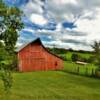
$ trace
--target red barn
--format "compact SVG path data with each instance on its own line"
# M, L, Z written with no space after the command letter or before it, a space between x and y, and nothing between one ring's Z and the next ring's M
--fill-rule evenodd
M39 38L26 45L21 48L20 49L17 54L18 54L18 58L19 62L18 67L19 71L26 72L30 71L45 70L59 70L63 68L63 60L59 57L49 52L43 45L40 39Z

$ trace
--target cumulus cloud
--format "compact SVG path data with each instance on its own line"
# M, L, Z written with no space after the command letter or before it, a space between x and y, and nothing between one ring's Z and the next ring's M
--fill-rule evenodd
M48 12L52 15L50 16L54 16L56 20L61 21L66 20L70 21L69 20L71 21L77 19L79 17L84 15L84 13L85 15L87 11L89 12L93 11L91 12L96 12L96 9L99 8L100 8L100 0L90 0L92 1L88 0L47 0L48 10ZM56 6L53 6L54 5Z
M29 16L34 13L38 14L42 14L43 12L42 5L43 7L43 2L40 1L42 0L29 0L26 4L22 5L21 8L24 12L25 15L28 16Z
M41 25L47 24L48 20L42 16L38 14L32 14L30 18L31 21L36 24Z
M47 23L47 19L45 18L43 14L44 14L44 8L43 10L44 4L43 0L30 0L25 4L24 4L20 7L24 13L27 18L33 23L37 24L42 25Z

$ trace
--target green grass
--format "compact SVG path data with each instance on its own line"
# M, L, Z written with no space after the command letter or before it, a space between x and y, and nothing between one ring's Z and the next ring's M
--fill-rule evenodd
M81 53L73 51L74 52L69 51L68 50L66 54L59 54L59 57L61 55L62 56L66 56L67 60L70 61L71 61L71 57L73 53L74 55L74 53L79 55L84 58L88 58L87 59L91 56L92 56L92 53Z
M21 73L15 73L13 74L14 80L13 87L11 91L10 97L8 97L4 96L3 86L1 80L0 83L0 100L100 100L100 81L99 79L91 78L80 76L69 74L65 72L59 71L47 71L45 72L39 72Z

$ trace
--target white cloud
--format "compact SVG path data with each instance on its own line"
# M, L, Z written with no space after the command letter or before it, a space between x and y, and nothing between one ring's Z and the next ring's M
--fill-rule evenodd
M42 3L41 0L29 0L29 2L24 5L21 6L22 10L23 10L25 15L28 16L30 16L32 13L41 14L43 13L43 10L41 6L43 5L43 1Z
M51 2L56 3L58 5L64 5L69 3L76 4L77 4L77 0L51 0ZM49 1L50 0L48 0L48 1Z
M43 2L40 0L29 0L29 2L21 6L21 8L23 11L26 17L32 22L36 24L42 25L47 23L47 19L45 18L43 14L44 14L44 9L42 7L44 6L44 2Z
M25 28L21 31L27 31L33 33L36 31L30 28Z
M83 12L87 11L91 12L91 11L96 13L96 9L99 8L100 8L100 0L90 0L92 1L88 0L47 0L48 10L50 11L48 11L51 15L51 16L55 17L55 18L57 21L68 20L70 19L71 22L73 18L75 20L77 17L82 16L86 13Z
M36 14L32 14L30 18L31 21L36 24L41 25L47 24L47 22L48 22L46 18L45 19L42 15Z
M16 47L18 47L18 48L22 46L24 44L20 42L17 42Z
M96 16L96 18L92 20L86 19L79 19L76 23L77 27L78 28L74 29L82 32L87 33L86 39L88 40L86 41L92 42L94 40L100 40L100 27L99 29L100 23L99 24L100 20L100 14L99 12Z

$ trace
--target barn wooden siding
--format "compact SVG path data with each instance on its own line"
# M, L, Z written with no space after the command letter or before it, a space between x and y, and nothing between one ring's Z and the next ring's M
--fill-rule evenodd
M19 71L25 71L23 72L31 71L46 70L59 70L63 68L63 60L57 56L54 55L47 51L46 49L42 44L40 40L41 39L37 39L36 41L29 44L28 45L18 52L19 66L18 65Z

